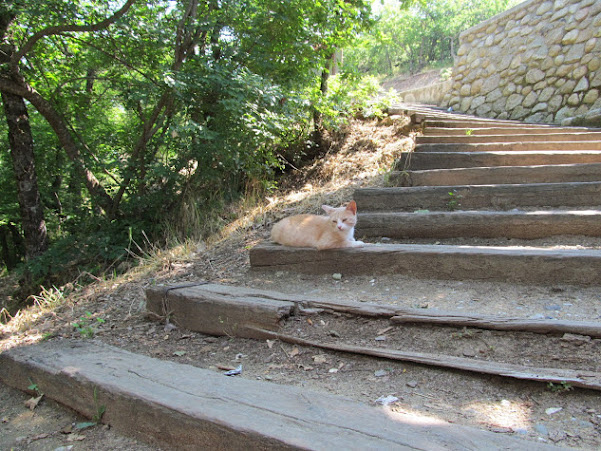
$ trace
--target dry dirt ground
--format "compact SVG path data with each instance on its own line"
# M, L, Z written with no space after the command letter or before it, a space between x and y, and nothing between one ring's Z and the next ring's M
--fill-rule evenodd
M321 297L391 305L528 318L553 318L580 321L600 321L601 313L599 287L537 286L487 282L420 280L401 275L336 277L331 274L312 276L281 272L269 273L250 270L247 250L268 237L272 222L285 215L301 211L318 212L321 202L336 204L351 198L354 187L385 183L385 172L399 152L411 144L400 138L401 126L364 122L356 124L338 153L327 155L320 164L307 169L295 179L298 189L274 194L259 205L245 207L247 213L226 230L223 238L206 243L191 243L146 257L139 266L120 279L79 288L62 301L32 309L0 329L0 350L45 339L60 340L97 340L143 354L222 372L243 365L240 377L305 387L315 396L328 392L377 406L377 400L394 395L393 410L521 437L527 450L530 440L587 450L601 449L601 395L596 391L524 381L327 351L279 342L208 336L150 320L145 314L144 288L157 284L206 281ZM540 367L559 367L565 364L591 371L601 371L601 340L580 336L543 336L444 327L393 325L389 321L323 314L289 319L283 331L307 338L349 342L358 345L440 353L485 360L489 359ZM61 446L76 449L154 449L117 435L103 425L80 431L67 427L85 420L45 399L32 412L22 404L29 396L0 385L0 449L54 450ZM568 245L599 247L599 241L574 238Z

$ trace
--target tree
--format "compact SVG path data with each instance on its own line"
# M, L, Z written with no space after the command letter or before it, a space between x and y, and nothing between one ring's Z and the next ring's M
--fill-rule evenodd
M438 0L434 2L417 1L409 2L388 1L383 8L376 26L361 38L359 45L346 51L348 64L363 72L378 74L392 74L398 71L416 73L426 67L452 63L459 34L468 28L498 13L515 4L515 0Z
M48 245L46 226L38 188L33 149L33 139L29 122L29 117L25 103L22 97L6 91L0 90L5 115L8 127L8 136L10 145L12 162L17 183L18 200L21 214L21 221L25 239L25 254L27 258L32 258L41 254L47 249ZM3 228L2 243L3 259L8 267L15 265L16 255L11 256L7 237L12 236L15 242L15 228L9 224ZM0 7L0 37L3 41L8 27L14 18L14 14L7 5L3 3ZM3 45L0 52L0 64L9 63L12 52L11 45ZM7 77L17 76L7 71L3 75Z
M60 260L78 261L71 249L94 250L93 261L114 260L134 234L160 231L167 223L176 224L181 233L192 234L199 224L189 224L180 212L194 209L198 218L243 193L247 186L268 186L281 162L277 150L304 140L312 118L311 106L319 101L320 76L330 53L354 36L368 17L368 1L342 0L283 2L279 0L162 0L105 2L97 0L31 0L6 3L13 18L8 24L2 43L10 49L0 71L0 91L24 99L29 112L42 201L52 243L49 258L58 259L59 242L66 239Z

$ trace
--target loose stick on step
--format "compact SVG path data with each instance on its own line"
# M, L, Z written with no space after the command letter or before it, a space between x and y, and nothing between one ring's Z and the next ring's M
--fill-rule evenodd
M442 367L527 380L569 384L575 387L597 390L601 390L601 373L589 371L565 369L524 367L524 366L443 355L426 353L408 352L382 348L369 348L343 344L325 343L295 337L250 326L246 327L260 333L265 337L279 340L293 344L309 346L336 351L358 354L403 361L408 361L420 364Z
M392 317L391 321L397 323L419 323L438 324L463 327L471 327L507 331L518 331L540 333L570 333L583 335L587 335L593 337L601 337L601 323L597 322L584 322L574 321L526 319L480 315L463 316L448 312L439 311L425 312L408 311Z

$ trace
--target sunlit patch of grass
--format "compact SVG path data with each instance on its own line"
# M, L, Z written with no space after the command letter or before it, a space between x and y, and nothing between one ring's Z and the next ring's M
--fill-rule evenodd
M394 122L387 122L389 126L382 126L377 120L363 121L356 120L354 123L339 150L330 152L301 169L296 170L287 180L283 181L281 189L268 193L254 193L239 204L237 218L225 227L219 235L219 239L224 239L238 232L269 225L281 218L292 214L307 213L321 214L321 204L337 206L351 200L354 190L360 187L385 185L386 176L402 153L412 150L414 142L411 136L404 136L399 134Z

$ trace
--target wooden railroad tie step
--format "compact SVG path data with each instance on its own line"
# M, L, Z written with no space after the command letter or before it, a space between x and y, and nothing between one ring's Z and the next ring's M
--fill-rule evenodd
M520 448L526 443L513 437L432 420L420 422L418 416L394 412L302 388L224 376L216 372L135 354L104 344L87 341L52 341L13 349L0 353L0 379L8 385L26 391L33 381L45 395L89 417L94 417L100 405L105 409L102 421L124 434L170 449L260 449L267 450L396 449L400 450L431 449L500 450ZM559 449L549 445L528 441L528 447L534 450Z
M487 209L507 210L526 207L587 207L601 205L601 181L584 182L482 185L432 186L373 188L356 189L353 196L359 212L435 210L447 210L460 209L464 210Z
M360 213L355 236L362 237L413 238L501 238L535 239L553 236L570 235L601 237L601 210L547 210L543 211L429 211L407 212L372 212Z
M438 186L471 185L510 184L539 183L584 182L601 180L601 163L578 164L503 166L420 170L398 171L392 171L388 177L388 186Z
M522 134L518 131L512 134L502 134L496 135L492 133L484 135L483 134L473 135L468 131L462 135L434 135L416 136L416 144L454 143L495 143L508 142L512 143L535 142L562 142L566 141L575 142L601 141L601 132L587 132L555 133L551 134L544 132L526 134Z
M251 249L250 262L253 269L275 271L280 270L311 274L323 274L342 273L353 275L400 274L420 278L455 280L508 281L516 283L544 284L549 283L593 285L601 285L601 250L578 250L501 247L397 244L367 245L360 248L321 250L305 248L294 248L265 243Z
M562 164L601 163L601 151L594 150L570 151L546 151L505 151L483 152L408 152L402 153L400 158L395 165L398 170L423 170L430 169L463 168L503 166L549 165Z
M507 377L557 383L567 383L578 387L601 390L601 373L576 369L534 368L511 364L445 355L393 349L358 346L337 341L311 340L280 332L287 320L292 316L301 316L305 312L312 314L327 311L374 318L389 319L393 324L422 323L462 327L468 326L494 330L542 333L576 333L597 337L601 336L601 323L593 322L558 321L498 317L483 315L468 315L434 310L410 309L364 303L327 301L271 291L211 284L191 286L152 287L147 290L148 308L155 316L166 315L181 327L204 333L262 339L272 338L295 344L355 354L364 355ZM261 308L266 314L263 322L260 316L247 318L243 313ZM282 304L288 314L283 315L278 303ZM278 324L274 326L273 318L279 318ZM270 306L271 313L264 310L266 305ZM209 323L216 323L220 331ZM170 309L165 313L165 304ZM195 315L189 315L194 309Z

